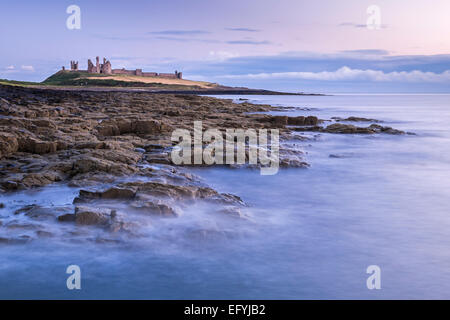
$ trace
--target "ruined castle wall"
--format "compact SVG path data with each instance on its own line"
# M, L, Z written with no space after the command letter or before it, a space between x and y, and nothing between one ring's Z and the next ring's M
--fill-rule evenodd
M158 75L158 73L154 72L142 72L142 76L147 77L157 77Z
M88 61L88 66L87 70L78 70L78 61L70 61L71 65L71 71L84 71L90 73L116 74L129 75L133 75L147 77L157 77L169 79L182 79L182 73L177 71L174 73L167 73L147 72L143 72L142 69L128 70L124 68L120 69L112 69L110 61L103 57L103 64L100 64L99 58L97 55L96 60L95 66L89 58ZM65 66L61 69L65 72Z
M135 70L118 69L112 69L112 74L116 74L131 75L136 75Z
M158 76L162 78L172 79L176 79L178 78L176 74L170 73L159 73Z

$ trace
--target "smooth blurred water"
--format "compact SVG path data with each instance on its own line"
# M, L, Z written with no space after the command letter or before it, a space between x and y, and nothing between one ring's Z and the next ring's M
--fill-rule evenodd
M181 217L163 222L150 230L158 237L151 240L139 240L126 246L117 246L57 243L54 238L21 246L0 246L0 298L60 298L67 299L90 298L189 299L331 299L450 298L450 95L339 95L322 97L294 96L248 96L251 102L277 105L314 108L310 111L289 111L287 115L316 115L322 118L356 116L383 120L385 125L416 133L416 136L308 134L316 140L299 143L307 153L306 159L312 166L307 169L285 169L273 176L260 176L258 170L215 168L199 168L192 170L219 191L237 194L250 204L247 213L252 216L250 223L237 220L223 221L208 214L208 208L193 207ZM195 241L181 236L183 230L206 220L236 235L230 239L211 241ZM82 271L82 291L67 291L65 268L70 264L78 264ZM377 264L381 269L381 290L368 290L366 286L366 267ZM42 193L35 193L34 198L43 199ZM337 159L329 154L342 156Z

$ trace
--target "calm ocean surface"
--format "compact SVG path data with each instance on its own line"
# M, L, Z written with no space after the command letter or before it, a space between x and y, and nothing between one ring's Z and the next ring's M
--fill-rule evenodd
M418 134L414 136L309 134L315 140L299 142L311 167L307 169L283 169L275 176L260 176L259 170L216 168L193 169L195 173L219 191L237 194L251 206L246 211L251 217L251 224L240 221L218 221L208 214L208 208L194 207L177 219L169 219L153 226L151 238L139 240L124 247L94 244L68 244L53 238L28 244L0 247L0 298L51 298L74 299L82 298L195 299L332 299L450 298L450 95L336 95L323 97L291 96L247 96L250 102L283 106L308 107L309 111L276 112L290 116L315 115L322 119L353 116L383 120L385 125ZM78 190L55 185L42 190L5 197L1 201L14 201L61 204L70 203ZM212 241L196 241L179 236L181 232L206 221L233 234L231 239ZM80 265L82 272L82 289L70 291L66 288L66 267L71 264ZM381 290L368 290L366 286L366 267L377 264L381 269Z

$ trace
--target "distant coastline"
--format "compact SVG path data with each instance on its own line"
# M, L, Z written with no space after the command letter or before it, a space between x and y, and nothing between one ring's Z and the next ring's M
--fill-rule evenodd
M293 92L285 92L262 89L254 89L243 87L231 87L209 82L183 79L165 79L157 77L145 77L125 75L116 75L92 74L85 72L77 72L59 71L41 82L34 82L0 79L0 85L18 86L32 88L49 90L86 91L111 91L134 92L148 92L162 94L183 94L206 95L294 95L323 96L326 94L315 93Z

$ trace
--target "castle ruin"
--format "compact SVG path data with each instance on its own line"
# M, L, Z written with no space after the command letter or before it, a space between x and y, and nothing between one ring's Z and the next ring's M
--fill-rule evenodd
M103 57L103 63L101 63L99 58L97 55L96 60L95 66L89 58L88 61L88 66L87 70L78 70L78 61L70 61L70 71L85 72L95 74L112 74L131 75L147 77L156 77L170 79L182 79L182 72L175 71L174 73L168 73L146 72L142 71L142 69L128 70L124 68L120 69L112 69L110 61ZM62 71L66 71L65 67L62 67Z

